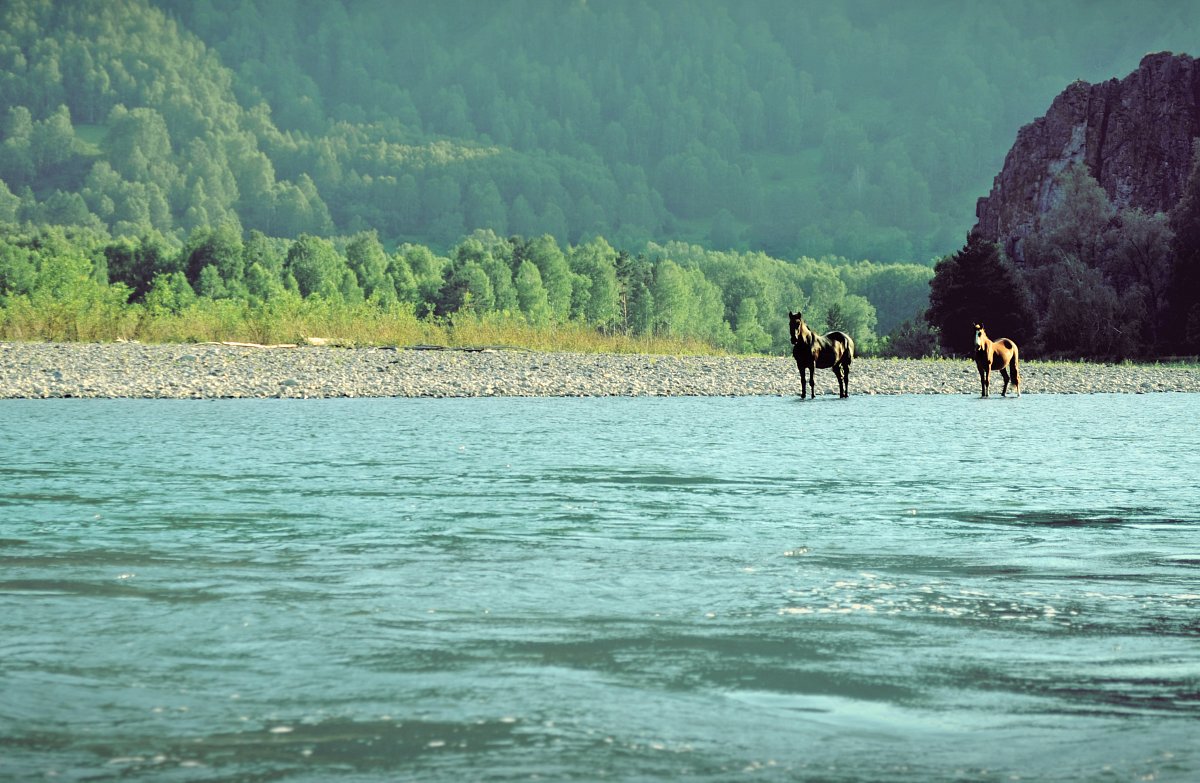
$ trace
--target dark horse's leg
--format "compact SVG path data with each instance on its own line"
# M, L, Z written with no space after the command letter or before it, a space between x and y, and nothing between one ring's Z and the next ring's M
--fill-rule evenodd
M849 398L849 382L850 366L847 362L842 368L842 383L844 387L844 393L841 395L845 398Z
M1010 382L1010 378L1007 366L1000 368L1000 370L1003 380L1002 397L1006 395Z
M815 400L815 362L810 362L807 366L809 388L810 394L810 398Z

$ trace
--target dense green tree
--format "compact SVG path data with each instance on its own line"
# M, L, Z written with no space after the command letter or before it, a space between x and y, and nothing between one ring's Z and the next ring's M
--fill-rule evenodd
M131 181L144 180L152 181L162 185L172 186L177 182L178 172L173 160L170 135L163 117L153 108L140 107L129 110L119 104L112 111L108 119L108 131L104 140L104 149L108 163L124 178Z
M744 353L759 353L768 349L771 344L771 337L761 325L758 320L758 305L756 300L752 297L742 299L739 304L736 320L735 336L738 350Z
M862 261L858 263L838 266L837 272L847 287L848 293L863 296L875 309L878 321L877 327L879 332L888 333L905 321L910 321L923 313L928 304L929 282L933 275L933 269L924 265L908 264L879 264L869 261Z
M552 235L545 234L521 244L520 254L531 261L537 266L547 297L552 317L559 322L567 320L571 312L572 278L571 270L566 258Z
M925 319L938 330L942 350L949 355L965 355L972 349L973 323L982 323L993 338L1009 337L1021 345L1033 340L1039 327L1022 277L1005 257L999 247L972 234L960 252L938 261L931 283L930 303Z
M492 310L496 303L494 282L488 271L494 261L488 248L478 236L463 241L455 249L452 261L446 269L444 279L436 298L436 312L440 315L448 315L463 310L481 313ZM511 276L507 284L512 285Z
M204 268L211 266L224 282L231 284L235 289L243 282L245 265L244 248L240 231L237 226L231 223L223 223L215 227L203 227L193 230L184 247L183 254L185 259L183 269L189 281L197 286Z
M396 300L396 288L394 280L389 271L389 259L375 231L358 233L346 246L346 262L356 276L356 281L365 297L375 297L384 302L392 302Z
M56 190L40 204L36 213L35 222L46 225L63 226L85 226L91 228L101 228L98 220L89 210L85 201L80 193Z
M617 253L603 238L597 238L571 249L568 255L568 263L581 291L586 290L587 296L579 299L579 308L572 313L589 324L601 329L609 329L617 323L620 316L619 297L619 285L616 273Z
M437 312L448 314L463 311L482 313L492 310L495 304L494 291L491 279L482 265L476 261L468 259L451 267L446 283L443 287Z
M1035 230L1023 243L1025 266L1023 272L1036 310L1041 316L1037 344L1043 351L1072 356L1110 356L1125 353L1134 338L1154 337L1157 326L1147 322L1157 318L1157 307L1141 290L1118 294L1113 277L1126 278L1132 286L1140 286L1143 281L1130 276L1137 268L1129 253L1155 253L1154 227L1131 215L1120 218L1105 192L1082 163L1067 167L1055 180L1058 192L1053 206L1041 217ZM1147 267L1147 282L1155 277ZM1154 304L1154 316L1146 307Z
M1115 290L1124 292L1128 298L1141 301L1137 308L1142 335L1156 351L1161 345L1166 330L1167 298L1170 282L1172 259L1172 233L1165 214L1148 215L1138 210L1124 210L1118 215L1116 246L1105 271Z
M34 127L31 113L28 108L21 104L10 108L5 119L3 141L0 145L0 179L13 186L18 187L30 184L33 180L36 169L34 164L32 139Z
M150 289L145 298L146 305L151 313L180 313L196 300L196 294L182 272L172 272L158 275L154 279Z
M392 287L398 301L414 304L421 302L417 281L410 264L405 256L399 253L394 253L388 257L387 275L390 279Z
M215 265L206 265L201 269L194 287L199 296L210 299L222 299L227 297L229 293L219 271Z
M18 211L20 204L20 200L8 187L4 180L0 178L0 224L16 222Z
M0 239L0 305L7 297L29 294L34 288L37 281L37 267L35 259L28 249L17 244Z
M93 231L67 233L62 229L53 227L37 231L33 236L18 237L15 244L26 249L36 271L28 294L18 295L46 322L50 329L68 339L81 339L86 324L105 319L124 305L129 296L129 289L122 284L109 284L100 245L103 236Z
M473 182L468 186L465 205L466 216L465 221L468 229L490 229L502 234L507 231L507 211L499 191L494 182Z
M286 243L282 240L274 240L257 230L250 230L243 244L243 253L244 265L247 270L247 275L250 267L256 264L260 266L265 273L277 278L282 275L287 248Z
M825 308L824 317L824 328L830 331L841 331L851 335L855 340L856 348L859 352L868 350L873 346L876 323L876 311L867 299L860 296L847 294Z
M405 245L398 249L396 255L403 259L411 271L416 287L414 303L423 303L423 312L433 312L443 286L445 271L449 264L447 259L437 256L427 247L416 245ZM393 279L399 293L400 287L400 280L394 275Z
M454 262L449 275L456 283L443 291L443 307L455 308L453 303L459 301L458 296L468 290L472 292L471 308L479 311L496 310L503 312L518 312L518 297L514 285L511 264L512 245L489 231L478 231L462 241L454 250ZM486 291L475 282L476 268L483 271L488 278L489 284Z
M1053 260L1075 259L1094 269L1103 266L1113 242L1112 222L1117 213L1105 192L1083 163L1075 163L1065 169L1055 180L1059 192L1052 207L1040 218L1035 240L1026 243L1026 256L1033 262L1047 263Z
M654 266L644 254L631 255L623 250L617 256L616 267L619 290L620 323L622 331L628 334L646 334L651 332L653 328L654 303L650 289L653 284Z
M1073 258L1058 263L1058 273L1054 278L1047 309L1040 322L1039 339L1042 350L1051 355L1123 358L1129 355L1138 336L1135 331L1138 320L1112 288L1106 284L1101 271Z
M157 276L182 270L183 259L176 248L157 232L151 232L139 238L122 237L105 247L104 252L110 281L124 284L131 290L133 299L138 300L144 299Z
M281 297L286 290L278 274L274 274L256 260L247 266L245 276L245 283L248 299L253 304L261 304L267 301Z
M342 301L351 306L359 305L363 303L365 299L364 293L353 270L345 267L342 271L339 291Z
M688 333L690 329L691 311L691 291L685 270L674 261L667 259L657 265L651 292L655 302L654 319L654 333L670 336L680 336Z
M901 358L923 358L939 355L939 339L937 330L921 317L904 322L886 336L882 348L885 355Z
M1173 233L1172 248L1173 262L1170 275L1170 287L1168 295L1171 342L1175 349L1190 353L1200 353L1200 142L1195 142L1192 168L1182 197L1170 214L1170 226Z
M543 326L549 323L552 317L552 313L545 288L542 283L541 276L537 266L529 258L520 262L515 281L515 287L521 312L525 314L528 321L534 326Z
M339 255L333 245L327 240L302 233L292 244L288 251L285 264L285 271L293 277L302 296L318 295L323 298L336 301L341 298L341 288L346 267L344 261Z
M33 130L31 141L31 151L35 168L44 173L60 173L55 170L72 160L75 155L75 136L68 106L60 105L49 117L37 123Z

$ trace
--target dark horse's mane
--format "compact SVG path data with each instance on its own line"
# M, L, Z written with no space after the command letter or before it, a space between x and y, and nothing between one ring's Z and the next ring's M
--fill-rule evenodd
M804 321L802 314L789 312L789 326L794 358L801 376L802 384L802 400L805 396L805 372L808 371L808 388L815 399L815 387L814 372L815 368L832 369L838 380L840 397L848 397L849 368L854 356L854 343L849 335L840 331L831 331L822 336L810 330Z

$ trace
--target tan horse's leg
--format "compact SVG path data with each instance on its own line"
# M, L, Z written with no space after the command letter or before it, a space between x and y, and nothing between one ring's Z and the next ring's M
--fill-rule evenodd
M981 398L985 398L989 396L990 376L990 369L986 367L980 367L979 371L981 386Z
M1002 397L1006 396L1010 382L1010 378L1007 366L999 368L1003 379Z

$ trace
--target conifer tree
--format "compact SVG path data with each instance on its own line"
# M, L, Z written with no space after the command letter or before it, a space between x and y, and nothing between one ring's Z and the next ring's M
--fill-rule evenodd
M967 353L971 345L972 324L983 323L991 335L1009 337L1020 343L1035 337L1037 326L1024 282L997 245L972 234L962 249L938 262L931 282L930 303L925 320L939 329L941 346L946 353L960 355Z

